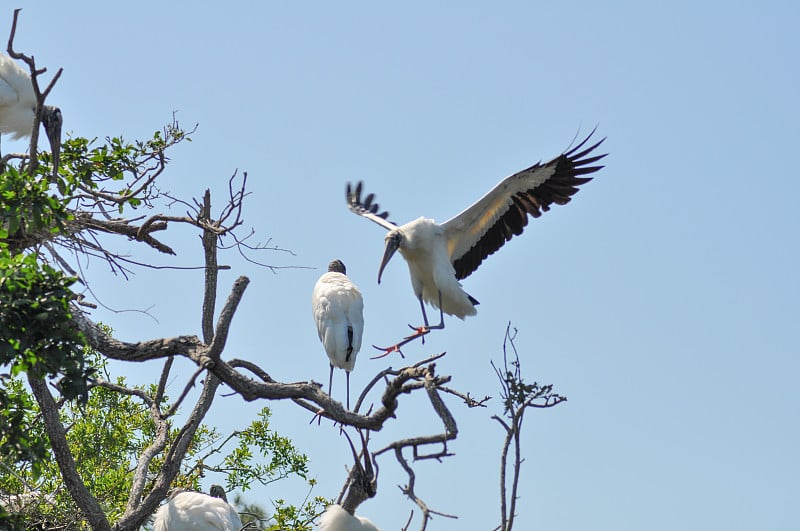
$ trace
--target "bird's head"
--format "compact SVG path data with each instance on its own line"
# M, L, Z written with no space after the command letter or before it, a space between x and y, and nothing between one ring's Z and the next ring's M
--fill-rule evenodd
M402 245L405 237L402 231L398 229L395 229L388 232L385 238L385 251L379 268L378 279L378 283L380 284L382 273L391 258Z
M337 259L330 262L328 268L328 272L335 272L343 274L346 274L346 268L342 261Z
M221 499L227 502L227 496L225 491L222 486L218 485L219 484L215 484L211 486L209 491L209 495L213 497Z
M42 122L50 144L53 158L53 164L54 170L57 170L60 161L61 133L63 121L62 114L59 108L54 106L45 105L42 109Z

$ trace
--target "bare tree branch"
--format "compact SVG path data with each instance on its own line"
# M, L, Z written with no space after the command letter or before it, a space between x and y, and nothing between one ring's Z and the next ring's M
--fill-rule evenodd
M31 74L31 80L36 100L35 116L31 133L31 137L29 151L29 172L33 172L38 166L38 141L40 126L42 119L44 102L47 97L62 73L63 69L59 69L43 92L39 88L38 76L46 72L46 68L36 69L34 58L15 51L13 47L13 43L17 27L19 12L22 10L18 8L14 10L13 20L8 42L7 49L9 56L15 59L24 61L29 67ZM57 167L54 164L54 175Z
M501 451L500 466L500 501L501 523L497 529L501 531L511 531L516 517L516 505L522 462L521 439L522 425L525 412L529 407L540 408L552 407L566 400L566 397L553 393L553 385L541 386L537 383L525 384L522 375L520 361L514 340L516 336L516 328L512 334L511 323L508 323L503 344L503 370L491 363L500 382L506 420L496 415L490 417L501 425L506 433ZM510 490L507 477L509 450L513 442L514 460ZM509 360L508 346L513 350L514 360Z

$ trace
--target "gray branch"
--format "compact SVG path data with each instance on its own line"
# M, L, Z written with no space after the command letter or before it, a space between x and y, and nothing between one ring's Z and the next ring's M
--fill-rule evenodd
M29 370L28 375L28 382L40 409L50 443L57 463L66 487L73 499L84 515L94 531L111 531L111 527L103 510L98 502L91 494L77 471L76 465L66 439L66 433L64 427L60 421L58 407L50 392L44 379L33 374Z

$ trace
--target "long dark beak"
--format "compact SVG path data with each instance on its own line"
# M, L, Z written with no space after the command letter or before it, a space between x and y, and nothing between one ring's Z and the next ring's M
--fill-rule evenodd
M62 127L63 121L61 111L57 107L45 106L42 122L50 144L51 148L53 163L53 175L57 174L60 161L61 137Z
M380 284L382 274L384 269L392 257L398 249L398 241L393 238L388 238L386 244L385 251L379 268L378 279L378 283Z

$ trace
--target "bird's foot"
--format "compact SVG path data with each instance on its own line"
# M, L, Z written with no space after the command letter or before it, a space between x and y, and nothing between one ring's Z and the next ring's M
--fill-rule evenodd
M369 358L373 360L383 358L395 352L399 353L402 358L405 358L400 348L403 344L402 342L397 344L390 347L381 347L376 345L372 345L376 350L383 351L383 353L379 355Z
M379 359L387 356L395 352L399 353L403 359L405 357L400 348L419 338L423 338L423 344L424 342L424 336L430 332L430 328L426 326L415 327L408 325L416 332L404 338L398 343L389 347L380 347L373 344L373 348L383 351L383 354L370 358L371 359Z
M317 411L309 422L309 424L314 424L312 423L316 420L319 427L321 425L321 421L325 413L325 410L326 409L322 408Z
M416 327L408 323L408 327L415 331L415 333L405 339L411 340L421 336L423 346L425 343L425 336L431 331L431 327L426 324L426 325Z

